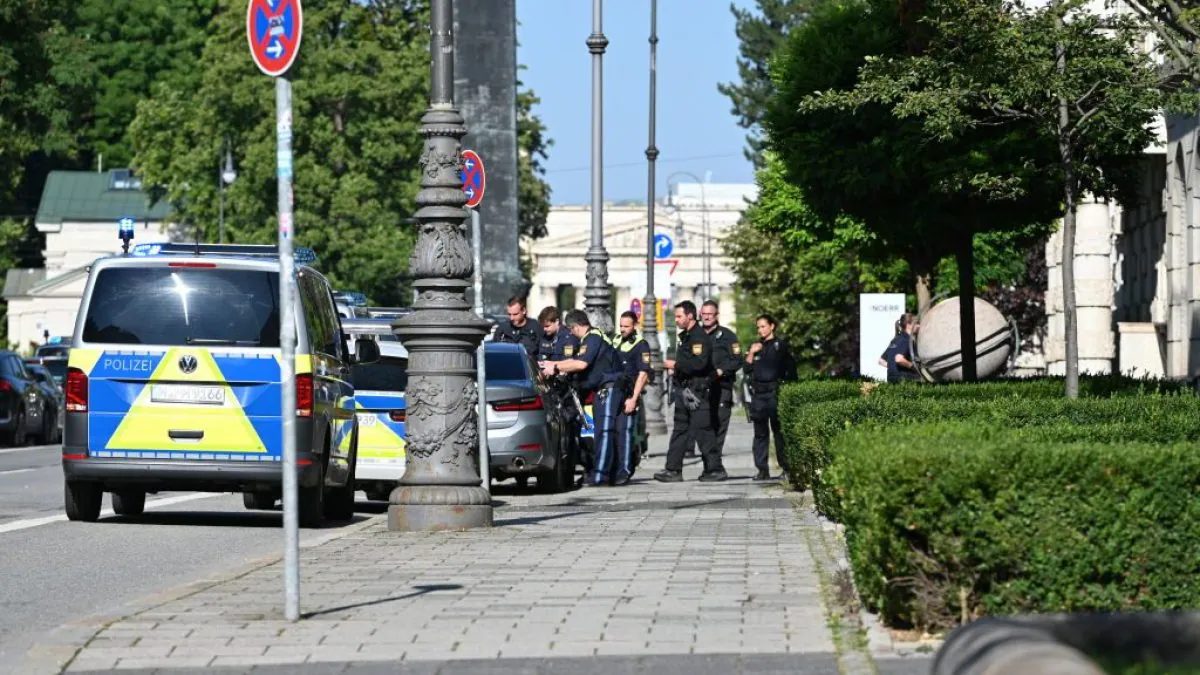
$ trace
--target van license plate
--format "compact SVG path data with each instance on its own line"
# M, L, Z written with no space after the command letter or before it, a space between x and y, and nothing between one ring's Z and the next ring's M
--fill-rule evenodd
M225 388L217 386L171 385L152 385L151 394L151 402L164 403L179 403L194 404L223 405L225 401Z

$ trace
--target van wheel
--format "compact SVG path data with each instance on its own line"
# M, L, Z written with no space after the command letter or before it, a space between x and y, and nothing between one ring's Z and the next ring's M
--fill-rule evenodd
M352 520L355 512L355 496L356 492L353 463L345 486L330 488L325 503L326 515L329 520L344 521Z
M141 491L120 491L112 493L112 499L113 509L116 514L124 516L132 516L141 515L144 511L146 493Z
M249 510L273 510L276 500L274 494L251 492L244 492L243 497L244 507Z
M325 526L325 488L324 484L325 472L323 463L316 484L311 487L298 486L298 518L300 527L315 529Z
M100 484L91 482L73 481L67 480L65 484L65 509L68 519L72 521L95 522L99 517L103 493Z

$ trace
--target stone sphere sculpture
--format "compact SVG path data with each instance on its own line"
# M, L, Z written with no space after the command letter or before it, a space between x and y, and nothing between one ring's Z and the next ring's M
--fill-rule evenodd
M913 342L913 348L925 378L936 382L962 382L962 358L960 330L959 297L952 297L937 303L921 317L918 332ZM977 296L974 300L976 343L976 375L979 380L1002 373L1014 349L1012 332L1008 320L995 306Z

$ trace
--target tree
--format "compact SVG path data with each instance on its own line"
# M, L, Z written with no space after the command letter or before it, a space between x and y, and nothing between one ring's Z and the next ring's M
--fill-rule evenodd
M739 40L739 57L737 61L740 83L718 83L718 91L731 99L732 113L737 116L739 125L748 130L747 146L743 154L759 169L762 165L762 154L765 144L760 128L772 90L772 85L768 72L769 61L783 44L789 31L803 23L824 0L757 0L758 13L731 4L730 9L735 18L735 30Z
M134 155L127 133L139 102L149 96L155 83L163 83L179 91L192 91L200 86L202 70L201 57L210 26L218 11L218 0L83 0L79 5L78 31L89 40L89 57L97 71L92 108L80 134L90 162L99 154L108 166L127 166Z
M363 292L376 303L406 304L412 299L396 278L406 265L415 237L406 217L413 212L422 144L418 124L428 99L428 6L416 0L365 3L354 0L311 0L305 4L305 37L303 49L288 76L293 82L294 185L297 243L317 250L321 267L336 286ZM218 200L216 172L225 134L232 140L240 177L227 191L226 222L233 242L270 244L276 240L275 113L273 80L261 74L247 55L244 10L233 8L218 14L204 52L199 88L188 91L162 82L151 98L141 103L130 133L135 149L135 166L146 182L165 187L165 196L190 236L216 240Z
M895 59L922 48L922 27L911 22L903 5L852 3L822 9L790 37L772 72L778 88L766 118L772 145L787 161L789 176L805 191L811 205L827 223L843 213L862 223L875 237L863 254L879 262L899 256L908 261L916 282L919 311L930 304L932 274L943 257L955 255L959 277L961 345L974 345L974 267L975 235L990 232L1010 232L1016 245L1043 237L1058 208L1058 195L1037 160L1053 154L1053 144L1033 126L982 127L952 138L929 138L920 120L897 117L886 104L859 99L859 70L874 61ZM963 379L975 379L975 349L962 349Z
M783 164L768 151L764 156L764 167L758 171L759 197L725 238L725 248L739 283L741 314L769 313L780 322L780 332L792 344L799 370L803 373L836 374L857 371L859 355L859 293L890 291L908 275L905 263L897 258L883 265L867 265L859 258L859 251L871 238L862 226L842 216L829 229L806 204L802 191L787 181Z
M31 214L40 195L40 179L44 179L45 165L50 161L69 163L76 157L79 145L74 131L94 76L83 40L72 31L76 8L74 3L63 0L47 0L35 3L24 0L0 0L0 217L14 215L24 217Z
M1190 79L1193 83L1200 79L1200 8L1189 2L1179 2L1175 0L1123 0L1124 5L1132 10L1146 27L1156 35L1159 51L1168 57L1173 67L1178 68L1182 79Z
M1056 151L1053 161L1036 170L1055 177L1064 209L1062 263L1066 349L1066 395L1078 396L1078 340L1074 276L1075 212L1081 193L1117 198L1127 204L1136 203L1139 159L1155 138L1150 125L1162 107L1194 107L1196 95L1179 92L1168 98L1162 88L1164 83L1150 56L1140 49L1142 34L1135 22L1120 16L1102 16L1086 11L1084 0L1056 0L1036 10L997 0L937 0L926 16L932 39L923 54L874 62L864 67L861 80L851 100L862 106L888 105L899 119L921 119L928 139L936 141L968 137L978 130L1031 125L1053 140Z

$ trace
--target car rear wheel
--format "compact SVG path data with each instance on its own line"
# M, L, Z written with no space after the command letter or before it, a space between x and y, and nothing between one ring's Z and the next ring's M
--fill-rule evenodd
M322 462L318 477L313 487L298 486L298 518L300 527L315 529L323 527L325 523L325 474L324 463Z
M243 497L244 507L249 510L273 510L276 499L274 494L253 492L244 492Z
M22 409L17 411L17 417L12 431L8 432L5 438L6 444L15 447L20 447L25 445L27 440L27 431L25 411Z
M142 491L123 491L112 492L112 499L113 509L116 514L124 516L133 516L140 515L144 512L146 493Z
M99 517L103 493L101 487L98 483L67 480L65 484L65 509L68 519L72 521L95 522Z

